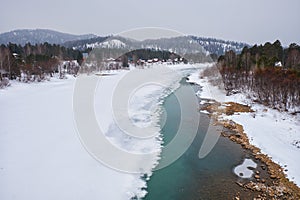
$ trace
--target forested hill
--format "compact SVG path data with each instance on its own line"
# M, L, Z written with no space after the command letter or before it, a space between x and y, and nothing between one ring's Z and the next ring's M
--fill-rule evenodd
M35 44L39 44L47 42L47 43L54 44L61 44L68 41L79 40L87 39L91 38L96 37L95 35L91 34L81 35L77 35L69 34L51 30L45 29L23 29L21 30L16 30L0 34L0 44L4 44L6 45L9 43L13 43L17 44L24 45L28 43Z
M210 54L214 54L218 56L223 55L226 51L231 50L239 54L245 46L249 47L249 45L245 43L240 42L228 41L212 38L208 38L193 36L183 36L171 38L164 38L147 40L141 41L137 41L122 37L118 36L112 36L108 37L99 37L83 40L73 41L62 44L67 47L77 49L82 51L86 51L87 49L100 48L127 48L131 49L150 48L158 49L163 50L167 50L171 49L177 53L181 54L189 52L189 53L201 50L202 49Z
M108 39L110 37L108 36L104 36L106 37L97 36L99 37L87 38L89 39L76 40L64 42L62 45L68 48L79 49L77 50L85 51L89 48L88 45L89 44L97 44L102 43Z
M251 48L245 47L240 54L237 54L233 51L226 52L224 56L220 56L217 64L222 76L225 87L228 93L245 91L257 101L266 105L282 110L291 110L300 108L300 46L293 43L287 48L283 48L279 40L277 40L272 44L268 42L263 45L255 45Z
M204 49L212 54L215 54L219 56L222 55L224 55L226 51L232 50L237 53L240 53L244 47L249 47L250 45L246 43L233 41L227 41L219 39L213 38L209 38L193 36L189 36L194 40L197 41Z

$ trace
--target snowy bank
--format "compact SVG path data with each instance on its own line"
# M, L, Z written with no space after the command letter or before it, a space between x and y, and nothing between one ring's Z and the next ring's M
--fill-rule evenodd
M118 172L104 166L100 164L88 154L81 144L74 127L72 104L72 96L75 79L70 78L65 80L54 79L50 82L27 84L14 84L10 87L0 91L1 120L0 139L0 199L74 199L128 199L127 186L132 184L136 179L131 175Z
M49 82L24 84L13 82L11 87L0 91L1 124L0 135L0 199L104 199L129 199L134 196L143 197L146 193L146 181L140 178L142 174L132 174L119 172L101 164L90 155L82 145L77 133L73 115L72 98L76 78L69 77L63 80L53 79ZM101 80L95 92L95 114L98 122L105 135L113 144L130 152L142 153L152 151L157 152L157 156L151 160L151 169L158 163L161 147L160 128L156 127L158 132L157 137L150 138L141 142L123 133L114 122L111 109L111 100L113 91L118 82L130 71L115 71L107 76L97 76ZM169 66L177 71L180 76L176 78L167 76L165 82L169 85L169 89L155 86L149 86L133 95L131 99L129 112L135 125L142 127L148 125L151 120L156 120L160 112L158 108L163 98L179 86L180 77L186 75L187 71L194 71L196 67L189 65L173 66ZM152 175L150 170L148 176Z
M261 149L262 153L266 154L272 157L272 160L287 170L286 173L288 178L299 186L300 186L300 173L298 166L300 162L300 119L299 115L293 115L266 107L260 104L255 103L249 99L247 99L247 94L234 94L226 97L226 91L221 88L223 87L213 86L206 77L200 79L199 77L201 70L200 70L192 74L189 78L190 82L193 82L202 86L202 90L197 93L201 98L214 99L219 102L233 102L250 105L255 112L253 113L240 113L229 116L222 115L222 118L232 120L239 124L241 124L251 143Z

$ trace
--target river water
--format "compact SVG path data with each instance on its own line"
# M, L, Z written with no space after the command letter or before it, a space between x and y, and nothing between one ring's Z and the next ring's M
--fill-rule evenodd
M198 132L193 142L186 152L177 160L167 167L153 172L153 174L147 184L147 189L148 193L144 199L147 200L179 200L202 199L232 199L237 195L249 198L253 197L251 193L244 191L235 183L239 178L233 172L234 167L240 164L247 157L251 157L250 153L242 149L240 145L234 143L227 138L221 136L212 151L203 159L199 159L198 154L207 130L210 119L207 114L201 114L200 117ZM165 145L173 138L177 131L181 113L178 101L175 95L171 93L165 100L162 106L168 116L162 128L162 134L164 139ZM185 79L182 79L180 88L184 89L191 86ZM200 89L198 85L192 85L195 92ZM223 127L216 127L216 129L222 129ZM188 101L187 104L182 106L189 106Z

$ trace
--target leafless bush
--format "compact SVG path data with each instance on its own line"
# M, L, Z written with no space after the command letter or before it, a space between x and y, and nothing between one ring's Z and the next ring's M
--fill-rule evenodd
M209 67L208 67L202 71L201 75L200 73L200 78L207 77L209 81L213 86L217 86L222 89L224 88L223 81L222 77L217 66L218 65L213 65Z
M0 82L0 87L1 89L10 85L9 80L9 79L5 77L6 78L2 78L2 80Z

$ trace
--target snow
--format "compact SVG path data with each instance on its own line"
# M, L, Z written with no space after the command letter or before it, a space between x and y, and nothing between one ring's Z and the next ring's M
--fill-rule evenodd
M242 164L235 167L234 169L234 173L241 178L251 178L254 173L253 170L250 170L249 167L256 168L257 166L257 165L253 160L249 159L244 159L243 163Z
M288 178L299 186L300 186L300 173L299 169L300 157L300 149L298 145L300 140L300 119L299 115L294 115L269 108L257 103L255 103L251 100L247 98L247 94L240 93L228 96L227 97L223 87L214 86L209 82L207 78L200 79L199 76L201 69L189 76L189 81L201 85L203 89L197 93L202 97L200 98L214 99L220 102L228 102L230 101L250 105L255 112L253 113L238 113L231 116L227 116L223 115L221 118L235 121L237 123L242 125L251 143L261 149L261 152L270 156L272 160L287 170L286 173Z
M74 127L72 107L72 95L75 79L69 76L69 79L63 80L53 79L52 81L38 84L23 84L13 83L13 86L0 91L1 116L0 143L0 199L50 199L128 199L127 186L133 185L133 181L141 185L135 176L118 172L104 166L95 160L85 151L78 138Z
M274 66L275 65L277 67L282 67L283 66L280 60L279 62L275 62Z
M99 42L88 44L86 44L86 47L89 48L122 48L126 47L126 44L123 42L117 39L111 39L107 40L103 42L99 43Z
M209 112L205 110L200 110L200 113L207 114L209 114Z
M268 110L264 112L265 106L255 105L253 107L255 111L255 118L254 114L246 113L242 113L238 115L229 116L223 117L232 120L242 125L245 131L250 139L251 143L261 149L263 153L267 154L272 157L272 160L288 170L287 173L289 179L293 181L298 185L300 185L300 175L299 171L300 155L300 149L292 144L296 141L300 141L300 123L299 118L294 117L284 113L271 109L266 109Z
M133 174L117 171L100 163L89 154L81 143L77 133L74 118L72 104L73 90L77 78L68 75L68 79L61 80L53 78L49 81L28 84L13 82L11 87L0 90L1 127L0 132L0 199L50 199L112 199L117 200L129 199L134 196L141 198L146 195L146 181L140 178L142 174ZM105 135L113 144L130 152L158 152L149 165L153 168L158 161L162 142L159 134L143 141L138 141L120 131L114 122L110 108L112 92L118 83L129 71L108 71L106 76L90 75L101 79L95 94L95 114L98 122ZM129 113L136 124L142 127L152 123L159 111L156 106L161 105L161 99L178 87L180 77L166 76L165 84L169 85L168 91L164 87L148 86L143 90L135 92L131 97ZM195 66L187 65L170 66L182 76L188 71L195 70ZM147 171L148 179L152 171Z
M105 42L101 43L101 47L110 48L119 48L124 47L127 45L121 41L116 39L111 39L113 40L103 41Z

